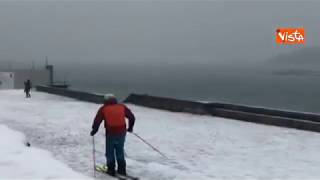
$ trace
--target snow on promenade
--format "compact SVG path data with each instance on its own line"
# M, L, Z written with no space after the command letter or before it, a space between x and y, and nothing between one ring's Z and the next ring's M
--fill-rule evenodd
M18 132L12 130L3 125L0 125L0 179L25 179L29 178L34 179L83 179L89 179L89 178L75 172L64 164L54 159L51 154L46 151L39 149L31 147L27 147L24 135Z
M127 134L126 149L128 172L141 177L141 179L160 180L183 179L319 179L320 175L320 134L316 133L262 125L208 116L202 116L185 113L176 113L136 106L128 105L136 115L136 124L134 131L161 150L170 160L163 158L131 134ZM33 91L31 99L25 99L22 90L6 90L0 92L0 123L25 134L32 147L36 147L51 151L54 157L67 165L76 171L92 177L92 140L89 134L91 127L92 120L99 106L97 104L82 102L67 98ZM98 152L97 157L100 163L104 163L104 131L101 127L96 139ZM103 175L99 175L97 179L107 179ZM0 165L5 162L0 158Z

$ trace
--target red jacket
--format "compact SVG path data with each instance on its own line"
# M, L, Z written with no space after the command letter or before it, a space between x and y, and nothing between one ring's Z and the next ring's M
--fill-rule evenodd
M115 101L109 101L104 103L104 105L100 107L97 113L92 126L93 131L98 131L100 125L103 120L104 122L104 126L106 129L106 134L116 135L125 134L127 132L125 118L128 118L129 121L128 130L132 130L134 125L135 119L135 118L132 112L123 104L119 104Z

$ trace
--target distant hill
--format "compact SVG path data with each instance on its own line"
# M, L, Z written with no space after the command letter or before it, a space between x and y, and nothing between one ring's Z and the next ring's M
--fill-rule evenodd
M283 70L273 71L272 73L273 75L286 76L301 76L316 77L320 77L320 71L303 69L289 69L287 70Z
M271 68L272 73L273 75L286 76L301 76L316 77L320 77L320 47L313 47L311 48L304 48L297 50L295 50L289 53L283 53L278 55L273 58L267 60L265 64L267 68Z
M317 66L319 65L320 67L320 47L312 47L308 48L304 48L297 50L295 50L289 53L286 53L280 54L271 59L267 60L268 64L275 65L288 65L290 66L295 65L307 67L309 66L312 67L315 65Z

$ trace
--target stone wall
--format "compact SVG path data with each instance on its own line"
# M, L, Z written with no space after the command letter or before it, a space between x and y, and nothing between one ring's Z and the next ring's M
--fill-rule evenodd
M57 88L46 86L36 86L36 90L39 91L48 93L53 94L64 96L77 99L83 101L91 102L96 103L103 103L103 96L104 95L85 92L74 90L62 88Z
M311 131L320 132L320 115L316 114L288 111L274 109L270 109L259 107L253 107L249 106L239 105L224 103L204 103L188 101L180 100L171 98L167 98L144 95L131 94L125 101L125 102L148 107L172 111L177 112L184 112L198 114L206 114L214 116L221 117L249 122L283 127L292 128Z
M175 99L162 97L158 97L146 95L131 94L123 101L125 102L134 104L153 108L162 109L175 112L187 112L197 114L207 114L204 104L199 102L195 102L182 100Z
M152 96L146 95L130 94L123 102L147 107L166 110L176 112L183 112L203 115L203 114L243 121L256 123L296 129L320 132L320 115L316 114L297 112L263 108L223 103L205 103L188 101L170 98ZM103 103L103 95L90 93L67 89L49 87L47 86L38 86L35 88L39 91L60 95L69 97L84 101L99 103Z

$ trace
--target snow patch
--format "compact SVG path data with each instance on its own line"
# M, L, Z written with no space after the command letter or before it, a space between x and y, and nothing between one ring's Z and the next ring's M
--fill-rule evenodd
M21 132L14 131L3 125L0 125L0 178L3 179L21 178L25 179L29 178L34 179L64 179L68 178L79 179L90 179L80 174L75 172L68 167L64 164L54 159L50 153L46 151L39 149L31 147L27 147L25 144L25 137Z

